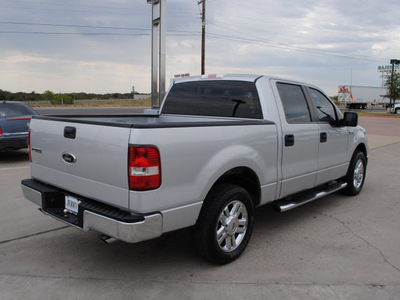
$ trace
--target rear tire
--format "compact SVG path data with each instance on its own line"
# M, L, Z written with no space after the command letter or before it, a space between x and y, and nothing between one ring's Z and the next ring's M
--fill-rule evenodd
M254 205L250 194L242 187L230 184L220 184L211 190L205 201L198 220L192 232L192 241L196 251L201 256L216 264L226 264L231 262L238 258L246 248L251 236L253 228L254 210Z
M350 163L348 171L345 177L345 181L347 182L347 187L342 191L347 195L354 196L360 193L364 184L365 180L366 172L366 158L363 152L358 151L354 153L354 154Z
M398 108L395 110L395 114L400 114L400 108Z

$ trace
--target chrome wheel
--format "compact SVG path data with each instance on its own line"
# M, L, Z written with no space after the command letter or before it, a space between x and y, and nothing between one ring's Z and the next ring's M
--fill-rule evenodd
M224 207L219 217L216 228L216 234L217 242L220 248L225 252L229 252L233 251L240 245L244 238L247 230L248 222L248 213L245 205L241 201L235 200Z
M246 248L250 240L254 224L254 203L248 191L242 187L228 183L222 183L215 186L207 196L195 226L193 229L192 242L198 254L214 263L221 264L226 264L231 262L238 258Z
M358 191L362 185L364 178L364 164L362 160L360 158L356 163L354 170L353 179L353 185Z
M363 187L365 181L366 175L367 161L366 157L364 153L359 151L356 151L353 156L349 166L348 172L344 178L347 184L346 188L342 190L345 194L350 196L354 196L360 193Z

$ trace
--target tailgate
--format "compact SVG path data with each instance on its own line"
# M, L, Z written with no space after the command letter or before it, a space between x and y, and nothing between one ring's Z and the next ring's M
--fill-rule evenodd
M32 157L31 174L33 178L65 190L69 193L93 199L122 208L128 209L128 200L129 192L127 163L128 157L128 143L131 130L129 126L112 126L71 122L54 120L32 119L31 124L31 151Z

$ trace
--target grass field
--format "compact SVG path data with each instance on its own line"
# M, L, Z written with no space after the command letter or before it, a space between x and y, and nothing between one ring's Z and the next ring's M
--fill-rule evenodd
M150 107L151 105L151 101L149 100L130 100L112 101L108 101L102 100L96 101L90 100L92 101L82 102L75 102L74 104L70 105L51 105L48 103L30 103L29 105L32 107Z

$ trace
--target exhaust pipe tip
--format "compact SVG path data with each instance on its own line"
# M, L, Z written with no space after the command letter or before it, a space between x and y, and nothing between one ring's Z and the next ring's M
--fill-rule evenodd
M119 240L113 237L112 237L102 234L103 235L99 235L99 238L104 242L108 244L112 244L118 242Z

